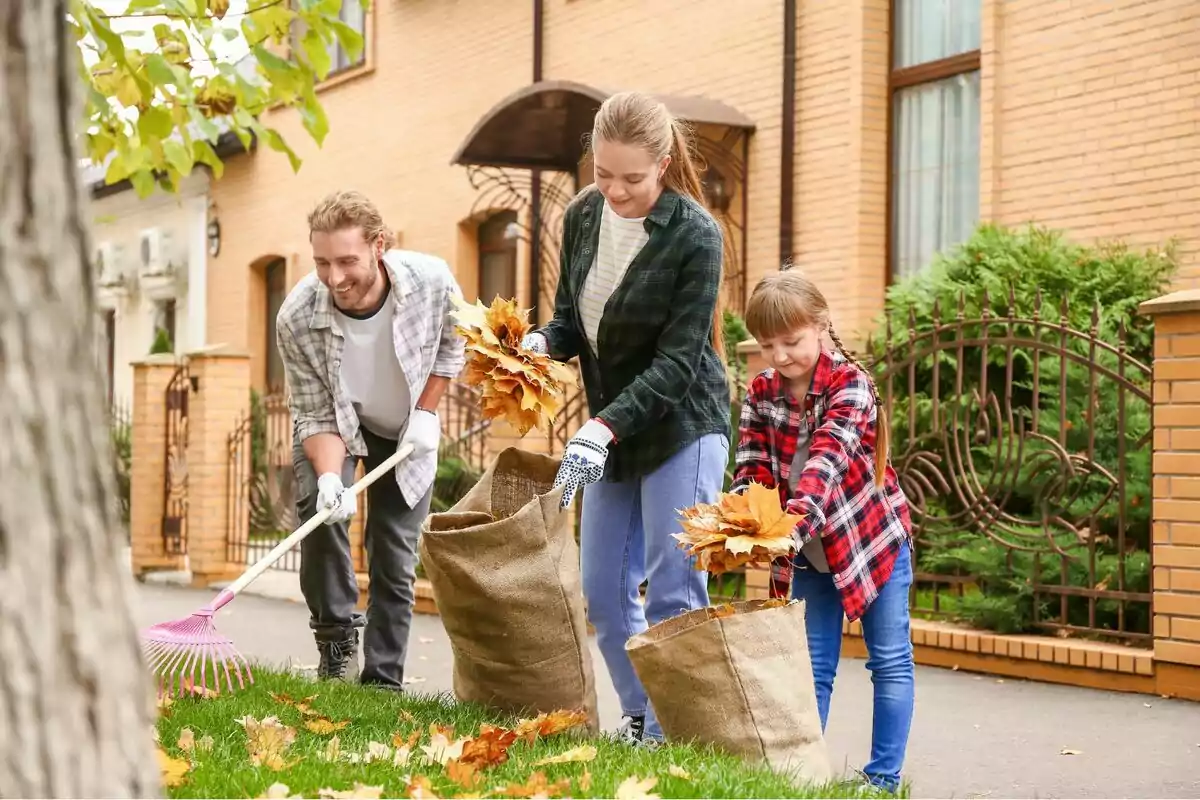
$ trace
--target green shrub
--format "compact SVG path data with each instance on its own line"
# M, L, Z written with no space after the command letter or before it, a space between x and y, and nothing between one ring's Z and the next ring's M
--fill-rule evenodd
M973 492L1001 503L1008 520L992 524L992 535L1017 546L1053 550L1039 521L1048 514L1085 531L1094 524L1098 532L1095 582L1117 589L1117 553L1125 520L1125 590L1149 590L1151 407L1136 391L1150 392L1147 372L1090 341L1089 334L1116 348L1123 335L1128 355L1149 366L1153 348L1152 320L1137 314L1138 304L1165 292L1177 267L1172 246L1138 252L1116 242L1085 246L1067 241L1062 233L1035 226L1014 230L988 224L921 273L889 288L879 330L886 334L869 345L882 390L893 395L891 428L893 460L902 467L905 452L928 450L944 457L908 467L911 478L922 472L933 487L941 480L953 490L931 497L917 565L927 573L976 575L976 587L961 599L948 601L961 619L1002 632L1030 631L1035 616L1031 584L1036 561L1041 584L1060 582L1061 558L1020 551L955 521L968 513ZM1079 558L1068 565L1068 584L1088 587L1087 550L1063 523L1054 523L1058 545ZM933 333L941 325L940 340L962 342L962 349L919 346L914 358L909 336ZM950 462L951 453L964 453L980 483L974 489ZM1116 628L1116 603L1098 602L1096 627ZM1072 624L1089 625L1086 599L1071 598L1067 615ZM1149 631L1148 614L1129 606L1125 628ZM1032 324L1038 318L1086 334L1075 336ZM1075 476L1055 486L1065 457L1073 465ZM1125 377L1135 388L1122 391L1119 380L1099 373L1103 369ZM892 363L901 362L891 381L885 380L889 350ZM986 383L990 397L973 394ZM1059 616L1056 602L1043 616ZM958 448L944 446L953 433Z
M174 347L170 335L166 329L161 327L157 327L150 351L150 354L168 354L174 352Z

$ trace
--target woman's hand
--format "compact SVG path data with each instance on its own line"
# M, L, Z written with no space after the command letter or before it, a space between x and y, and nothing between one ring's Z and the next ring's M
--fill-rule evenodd
M554 485L554 489L564 485L565 489L560 507L564 509L568 506L578 490L588 484L598 482L603 476L609 445L613 440L613 433L604 423L593 418L583 425L578 432L567 444Z

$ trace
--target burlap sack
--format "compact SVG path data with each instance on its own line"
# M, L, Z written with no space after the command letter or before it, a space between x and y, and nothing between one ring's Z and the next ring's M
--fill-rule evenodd
M453 689L458 700L476 702L501 711L521 714L580 708L588 712L593 733L599 730L596 693L585 619L578 549L570 527L571 514L558 509L563 491L552 488L560 460L510 447L501 452L477 484L449 512L430 514L423 526L418 550L454 653Z
M765 761L772 767L808 782L821 783L831 780L832 772L818 712L806 634L804 603L798 602L780 607L762 607L766 600L733 603L734 615L717 617L711 609L700 609L671 618L629 639L625 646L668 740L709 743L752 761Z

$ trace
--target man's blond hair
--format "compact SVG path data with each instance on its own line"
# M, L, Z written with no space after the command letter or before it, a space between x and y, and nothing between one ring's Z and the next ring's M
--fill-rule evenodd
M308 215L310 234L318 232L329 233L356 227L362 230L366 242L373 243L377 238L382 237L385 251L395 245L395 238L390 229L384 224L382 216L376 206L362 193L352 190L344 190L332 193L323 198Z

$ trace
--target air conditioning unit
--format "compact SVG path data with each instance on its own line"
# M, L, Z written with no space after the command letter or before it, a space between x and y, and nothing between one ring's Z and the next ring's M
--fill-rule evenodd
M171 236L169 232L161 228L151 228L139 232L139 271L144 275L164 275L172 270Z

